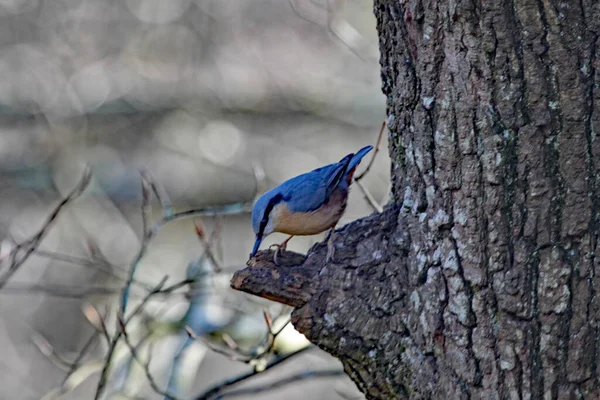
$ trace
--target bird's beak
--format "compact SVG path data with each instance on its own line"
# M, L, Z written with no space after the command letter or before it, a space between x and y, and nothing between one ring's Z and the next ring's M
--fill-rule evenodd
M250 254L250 258L254 257L258 250L262 241L262 236L257 235L256 238L255 244L252 253Z

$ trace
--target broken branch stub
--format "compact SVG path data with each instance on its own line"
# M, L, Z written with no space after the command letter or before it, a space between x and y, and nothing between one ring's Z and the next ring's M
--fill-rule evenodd
M238 290L287 305L299 308L308 302L314 293L316 288L314 273L318 274L317 266L311 268L305 255L287 251L280 251L279 260L280 265L276 265L273 261L274 251L269 250L260 252L248 262L248 267L235 273L231 281L231 287Z
M406 258L408 242L399 223L399 208L392 203L384 211L346 225L337 232L335 238L335 261L326 263L327 244L318 242L305 255L284 251L278 257L279 265L273 264L273 251L262 251L249 261L248 267L234 274L230 285L235 289L295 307L291 320L295 328L314 344L341 360L346 372L369 397L388 400L405 398L412 381L412 363L408 361L407 366L398 364L406 349L414 347L404 322L409 319L410 309L407 296L410 283ZM416 369L421 367L419 352L414 352ZM432 379L431 374L421 374L428 380Z

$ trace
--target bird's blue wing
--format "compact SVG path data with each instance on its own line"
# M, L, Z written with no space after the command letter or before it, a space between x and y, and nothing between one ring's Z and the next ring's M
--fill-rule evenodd
M285 182L280 187L281 191L288 206L291 212L308 212L316 210L326 202L333 191L344 177L348 163L351 158L351 154L338 163L328 165L312 171L308 173L300 175Z
M264 211L270 201L275 196L280 195L282 200L287 204L291 212L308 212L316 210L326 202L336 187L343 183L347 173L358 165L363 157L372 149L372 146L366 146L358 151L357 154L351 153L338 162L321 167L307 173L297 176L286 181L277 187L272 189L259 198L254 207L252 218L252 222L255 232L258 232L260 221L264 216L256 210Z

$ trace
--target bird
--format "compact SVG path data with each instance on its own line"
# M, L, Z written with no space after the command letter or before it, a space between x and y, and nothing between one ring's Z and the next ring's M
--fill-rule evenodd
M346 209L349 190L356 169L363 157L371 151L374 146L365 146L355 153L348 154L338 162L327 165L289 179L278 186L266 192L256 200L252 212L252 227L256 236L254 246L250 258L255 256L264 238L274 232L278 232L290 235L287 239L280 244L275 244L274 263L278 264L277 256L280 250L285 250L290 239L295 236L301 236L314 235L329 230L327 238L327 262L332 261L334 256L333 235L334 229Z

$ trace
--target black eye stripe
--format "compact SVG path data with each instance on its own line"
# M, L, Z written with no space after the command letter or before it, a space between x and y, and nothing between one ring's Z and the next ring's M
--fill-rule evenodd
M284 196L279 193L270 199L270 200L266 207L259 227L259 231L257 237L262 237L265 229L268 223L270 213L277 204L284 200Z

